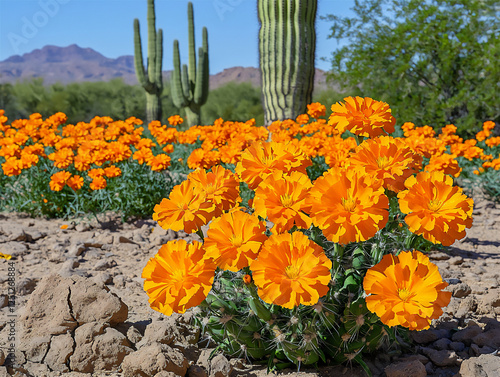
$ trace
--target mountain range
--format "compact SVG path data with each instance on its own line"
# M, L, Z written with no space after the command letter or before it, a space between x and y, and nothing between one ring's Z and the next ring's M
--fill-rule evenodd
M48 45L25 54L12 56L0 62L0 83L13 83L20 82L34 78L43 78L44 84L49 85L58 82L64 84L88 81L107 81L121 77L125 83L133 85L138 83L135 72L133 55L121 56L115 59L109 58L90 48L82 48L75 44L65 47ZM258 68L252 67L232 67L210 76L210 88L214 89L230 82L240 83L248 82L255 86L260 86L260 72ZM315 76L315 89L326 89L326 72L316 69ZM163 71L164 78L168 79L172 71Z

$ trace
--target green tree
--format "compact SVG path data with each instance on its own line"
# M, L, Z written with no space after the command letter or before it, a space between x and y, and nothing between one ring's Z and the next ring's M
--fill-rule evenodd
M333 21L330 38L349 43L332 53L332 70L329 78L346 87L355 88L361 95L388 102L399 122L411 121L419 125L443 126L450 123L455 124L464 135L477 131L485 120L500 121L500 103L497 98L500 87L500 41L499 30L500 22L498 2L494 0L355 0L354 17L342 17L331 15L322 18Z
M202 110L202 119L205 124L212 124L216 119L221 118L228 121L239 121L244 122L255 117L256 125L262 125L264 121L264 115L261 100L261 93L260 88L252 86L250 83L229 83L211 91L207 101Z

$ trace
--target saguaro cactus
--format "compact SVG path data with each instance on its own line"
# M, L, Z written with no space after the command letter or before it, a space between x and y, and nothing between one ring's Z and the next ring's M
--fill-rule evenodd
M317 6L317 0L258 0L258 15L260 24L259 39L259 60L261 75L264 112L266 126L275 120L294 119L299 115L306 112L307 106L311 101L314 82L316 33L314 29Z
M155 20L155 13L154 0L148 0L148 6L147 16L148 24L148 40L147 75L143 62L141 39L139 31L139 19L134 19L134 57L135 69L138 80L146 92L146 119L148 123L154 120L161 120L162 113L161 104L161 95L163 88L162 68L163 48L163 37L162 28L156 31Z
M187 124L191 126L200 124L200 110L202 105L206 103L209 89L209 69L208 46L208 33L206 27L203 28L202 35L203 39L202 44L198 51L198 65L196 66L193 5L189 1L188 6L189 60L189 67L184 64L181 72L181 66L178 40L174 40L174 53L173 62L174 68L171 80L171 93L173 102L176 107L186 109Z

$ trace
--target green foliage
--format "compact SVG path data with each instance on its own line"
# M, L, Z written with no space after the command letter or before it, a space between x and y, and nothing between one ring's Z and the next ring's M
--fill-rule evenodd
M257 126L263 124L264 118L260 95L260 89L253 86L249 83L229 83L211 91L210 96L203 108L202 115L203 124L212 124L216 119L221 118L228 121L237 121L244 122L250 119L255 118Z
M161 120L162 116L161 97L163 90L162 62L163 58L163 37L162 29L156 30L155 21L156 21L154 4L154 0L148 0L148 9L147 13L148 25L148 58L147 75L143 62L142 48L140 34L139 19L134 19L134 62L137 79L146 92L146 122L148 123L154 120Z
M208 33L205 26L202 31L202 46L198 51L198 66L196 61L194 27L194 22L193 5L189 1L188 6L189 67L185 64L181 67L178 39L174 41L174 56L173 61L174 69L172 73L171 87L174 104L185 112L188 126L200 125L201 121L200 114L201 106L205 104L208 98L209 86L209 68L208 45Z
M267 125L276 120L293 119L306 112L307 106L311 101L314 83L314 65L316 42L315 22L317 5L317 0L258 0L258 15L260 24L259 39L259 63L262 80L262 94L264 103L265 123Z
M115 79L108 82L91 82L73 83L65 85L59 84L44 86L42 78L20 83L0 85L0 104L4 103L5 114L11 121L15 119L28 118L30 114L38 112L45 118L57 112L64 112L68 117L68 123L76 124L81 121L87 122L96 116L108 116L114 119L126 119L130 116L134 116L145 121L146 98L144 97L143 90L139 85L129 85L124 83L122 79ZM167 84L163 90L161 98L162 106L168 114L175 114L176 110L169 95L170 88Z
M409 0L356 0L353 9L355 16L351 18L332 15L325 17L333 23L330 37L339 40L346 40L348 44L332 53L332 70L330 79L346 87L358 87L360 94L388 102L396 118L401 122L410 121L420 125L432 125L455 124L461 133L470 135L478 130L484 120L500 121L500 104L497 97L500 79L500 37L499 32L500 22L498 2L494 0L433 0L429 1Z

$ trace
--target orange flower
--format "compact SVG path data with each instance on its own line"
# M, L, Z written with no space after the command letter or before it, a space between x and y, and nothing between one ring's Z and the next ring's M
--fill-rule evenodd
M60 226L60 229L64 230L68 228L68 225L66 224L64 224Z
M356 166L365 170L367 174L374 176L383 181L383 186L391 191L398 192L405 189L404 182L408 177L419 170L422 162L422 157L414 152L400 139L396 139L389 136L383 136L372 139L367 139L359 145L351 156L349 160L351 166Z
M75 190L75 191L80 189L83 187L84 181L82 177L78 175L73 175L66 183L71 189Z
M121 176L122 172L121 169L113 165L105 168L104 169L104 175L108 178L112 178Z
M331 106L332 112L329 118L328 124L336 127L340 133L344 132L346 129L355 134L366 137L375 137L385 133L389 134L395 131L394 125L396 121L392 114L388 104L380 101L376 101L368 97L363 98L359 97L349 97L344 98L345 104L340 102Z
M99 190L103 189L107 187L107 182L105 178L101 176L96 176L92 181L90 184L90 189L93 190Z
M174 146L171 144L169 144L162 148L162 150L166 153L172 153L174 150Z
M457 160L456 160L454 155L451 155L446 153L441 155L435 155L430 158L429 163L425 166L425 170L429 172L434 171L441 171L452 176L457 177L459 176L462 170L459 165Z
M259 220L256 216L240 211L234 211L223 215L215 219L211 222L205 240L206 256L213 258L216 264L222 269L235 272L243 268L249 266L250 261L255 260L261 248L262 244L267 238L265 234L266 228L265 224Z
M165 154L160 154L151 158L147 163L151 168L152 171L162 171L167 169L170 165L171 160L170 156L169 156Z
M66 169L68 167L73 163L74 155L73 151L68 148L64 148L54 153L49 154L48 158L53 161L54 161L54 166L62 169Z
M331 273L332 263L326 256L322 248L301 232L274 234L264 243L257 260L253 261L250 266L254 282L258 288L258 293L262 300L268 303L279 305L285 308L292 309L300 304L307 305L313 305L317 303L320 297L324 296L329 290L328 284L331 280Z
M54 191L61 191L66 184L66 183L71 176L71 173L66 171L61 171L52 175L49 184L51 190Z
M176 126L183 123L183 118L182 118L178 115L175 115L171 116L167 119L170 125L175 126Z
M306 175L306 168L312 164L311 160L297 147L291 143L263 142L260 141L253 144L242 153L240 162L238 162L235 170L242 180L248 184L251 189L255 189L266 176L275 171L281 171L288 174L294 171L298 171Z
M199 305L206 298L212 287L216 265L212 260L206 258L204 249L202 244L196 241L189 245L185 240L175 240L163 245L155 256L149 260L143 270L141 277L145 279L144 288L149 297L148 302L152 308L168 316L174 312L183 313L189 308Z
M15 157L10 157L6 159L6 160L2 165L2 169L5 175L8 176L13 176L20 175L22 171L22 160L20 160Z
M289 177L281 172L277 171L267 177L255 190L255 196L252 205L255 210L255 214L274 223L272 230L273 233L282 233L291 229L295 225L300 228L308 229L313 221L307 215L310 211L311 207L305 203L312 185L307 175L297 172L292 172Z
M87 173L90 178L94 179L98 177L103 177L105 174L105 170L101 168L96 168L88 171L88 173Z
M150 148L143 148L136 151L133 155L133 159L138 161L139 164L143 164L148 161L154 157L153 153Z
M214 213L214 217L220 216L223 211L227 211L236 206L237 203L241 200L239 196L239 182L235 174L219 165L213 167L211 173L201 168L190 173L187 178L192 181L194 185L201 191L203 192L207 201L215 205Z
M207 201L204 194L201 189L194 184L191 180L186 180L179 185L175 186L171 192L168 199L164 198L161 202L154 207L153 220L157 221L162 228L176 231L183 230L188 233L198 230L201 226L206 224L213 218L215 207L213 203Z
M453 179L440 171L422 172L407 179L405 185L408 189L398 194L400 210L406 214L405 221L411 232L421 235L426 239L436 243L441 243L446 246L452 245L455 241L465 236L465 228L471 228L472 222L473 200L462 193L462 189L453 185Z
M24 153L24 150L23 153L21 155L21 165L22 169L27 169L38 163L39 159L39 157L37 155L29 153Z
M430 262L427 256L418 251L405 251L396 256L389 254L385 255L379 263L367 271L363 284L365 291L369 296L365 298L368 309L379 316L382 322L389 326L401 325L412 330L421 330L430 328L431 320L439 318L443 313L442 308L449 304L451 297L451 292L442 291L448 284L443 281L436 265Z
M322 229L327 239L344 245L348 243L364 241L374 236L377 231L385 226L388 220L389 206L388 198L384 194L384 189L382 185L382 181L371 175L367 174L362 170L354 168L343 169L339 168L332 168L315 181L307 202L311 207L311 216L313 223Z
M297 115L296 122L297 124L302 125L306 124L309 120L309 116L306 114L302 114L298 116Z
M326 107L320 103L319 102L315 102L307 105L307 112L311 117L316 119L326 114Z

